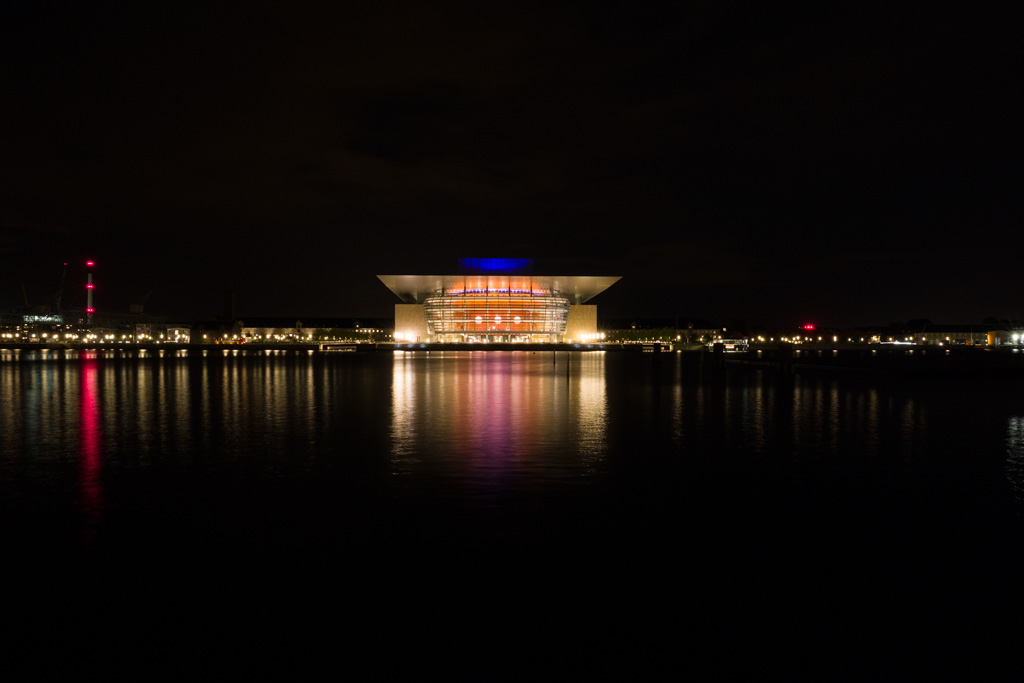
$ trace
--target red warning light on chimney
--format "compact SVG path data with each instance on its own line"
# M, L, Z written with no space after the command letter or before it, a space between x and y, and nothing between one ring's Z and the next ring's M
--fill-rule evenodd
M90 283L86 285L86 288L92 290L90 289L94 289L94 285L91 283Z
M815 327L814 324L804 324L801 329L808 330L814 330Z
M94 266L94 261L90 260L89 259L86 263L86 265L90 267Z
M88 313L93 313L94 311L94 309L92 308L87 308L86 311Z

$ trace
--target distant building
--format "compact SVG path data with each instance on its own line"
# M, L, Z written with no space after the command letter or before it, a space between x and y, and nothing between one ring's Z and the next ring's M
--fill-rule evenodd
M960 345L986 345L1000 343L1004 335L1007 340L1010 335L1004 330L999 330L990 325L946 324L929 324L924 326L921 332L908 332L908 337L910 341L923 344ZM992 341L993 338L1000 341Z
M415 342L583 342L598 340L596 306L585 303L619 280L617 276L545 276L532 274L532 259L460 259L460 275L378 275L379 280L404 302L395 306L395 340Z
M0 338L29 342L79 342L92 339L119 342L133 342L163 339L166 317L109 312L89 313L83 309L66 309L59 313L42 313L38 311L20 312L0 315Z
M171 342L185 344L190 343L191 335L191 324L178 324L168 325L165 333L166 337L166 341Z
M308 318L301 320L290 318L249 318L235 322L235 327L230 333L224 332L220 333L244 338L246 342L329 341L385 341L391 337L392 330L386 326L386 321L375 319L336 319Z

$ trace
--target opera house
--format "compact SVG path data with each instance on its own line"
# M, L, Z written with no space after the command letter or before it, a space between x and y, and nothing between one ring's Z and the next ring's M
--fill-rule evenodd
M378 275L379 280L404 302L395 306L395 341L415 342L585 342L598 341L596 306L586 303L621 279L615 276L553 276L532 274L532 259L460 259L459 275Z

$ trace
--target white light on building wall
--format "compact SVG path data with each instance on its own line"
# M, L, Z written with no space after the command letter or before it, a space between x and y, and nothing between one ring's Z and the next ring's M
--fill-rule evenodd
M482 317L480 316L476 316L475 318L475 322L478 324L482 323Z
M521 320L520 316L515 316L514 318L514 322L517 324L518 324L522 321Z
M500 323L502 319L503 318L499 315L496 315L495 317L495 321L496 323Z

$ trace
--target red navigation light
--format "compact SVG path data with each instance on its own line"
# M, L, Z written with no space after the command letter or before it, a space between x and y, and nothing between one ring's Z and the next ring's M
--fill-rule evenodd
M94 266L94 262L91 260L90 260L86 262L86 265L90 267Z
M88 313L93 313L94 311L94 309L92 308L87 308L86 311Z
M812 330L816 327L812 324L806 324L802 326L802 329L807 330Z

